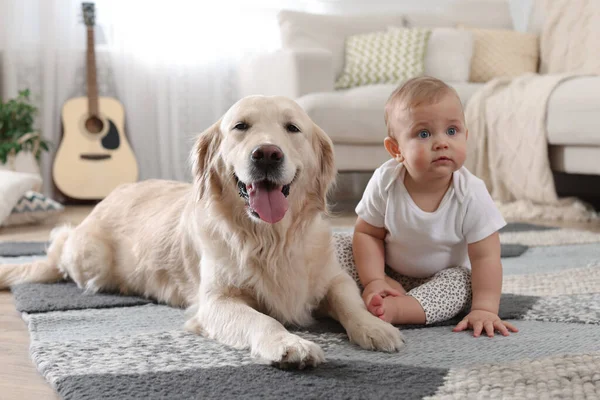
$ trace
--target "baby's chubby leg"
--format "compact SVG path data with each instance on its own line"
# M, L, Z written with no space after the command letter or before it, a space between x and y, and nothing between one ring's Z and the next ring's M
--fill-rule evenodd
M451 267L443 270L435 274L429 281L409 291L407 295L416 299L421 305L425 311L427 324L431 324L448 320L454 317L463 311L469 308L472 300L471 275L470 269L463 267Z
M374 295L367 306L370 312L382 319L393 324L429 324L446 320L451 318L467 307L471 299L470 271L463 267L455 267L443 270L433 276L430 280L401 296L386 296Z

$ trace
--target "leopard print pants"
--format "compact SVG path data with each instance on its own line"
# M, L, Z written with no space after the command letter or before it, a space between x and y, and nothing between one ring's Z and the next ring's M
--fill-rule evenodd
M471 273L468 268L459 266L445 269L428 278L414 278L401 275L387 266L385 271L388 276L400 283L407 293L418 301L424 309L426 317L426 324L431 324L448 320L470 307L472 295L471 284ZM352 251L352 233L333 233L336 245L336 253L342 266L353 278L357 283L362 292L362 288L354 262Z

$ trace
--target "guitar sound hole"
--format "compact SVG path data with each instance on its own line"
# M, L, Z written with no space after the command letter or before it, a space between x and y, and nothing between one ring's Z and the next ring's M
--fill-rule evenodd
M86 120L85 125L86 129L91 133L95 134L100 133L103 129L103 122L98 118L94 116L92 116Z

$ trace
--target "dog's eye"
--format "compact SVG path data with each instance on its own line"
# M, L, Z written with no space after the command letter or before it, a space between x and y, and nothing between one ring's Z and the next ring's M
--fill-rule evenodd
M300 131L300 129L295 125L290 123L286 125L286 130L291 133L299 133Z
M243 122L238 122L234 127L234 129L239 130L240 130L244 131L249 129L249 125L247 123Z

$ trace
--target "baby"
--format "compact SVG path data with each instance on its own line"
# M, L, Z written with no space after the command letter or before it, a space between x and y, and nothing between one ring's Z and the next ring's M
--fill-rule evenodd
M502 282L502 270L498 229L507 225L488 192L484 183L465 168L467 132L462 104L455 90L439 80L431 77L419 77L407 81L392 93L385 106L385 119L388 132L383 144L392 158L375 171L356 210L358 216L353 237L353 253L360 282L364 288L363 299L369 311L383 320L396 324L430 324L450 319L472 304L469 313L453 330L473 329L476 338L484 331L491 338L496 330L505 336L518 331L513 325L500 319L498 313Z

